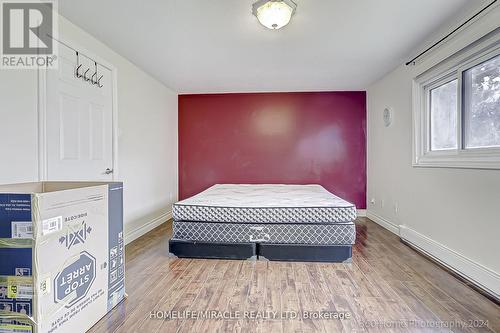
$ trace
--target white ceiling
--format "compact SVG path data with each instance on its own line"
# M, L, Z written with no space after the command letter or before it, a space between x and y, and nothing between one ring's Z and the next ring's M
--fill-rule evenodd
M298 9L290 24L281 30L271 31L261 26L251 12L252 0L73 0L63 0L58 2L61 14L99 39L168 86L180 93L270 91L364 90L367 86L404 61L412 51L440 26L459 12L466 4L468 0L296 0Z

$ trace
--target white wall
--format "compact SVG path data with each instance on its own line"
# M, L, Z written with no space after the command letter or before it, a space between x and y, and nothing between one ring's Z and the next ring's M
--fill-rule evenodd
M443 168L424 168L412 167L412 120L411 95L412 79L419 74L486 33L495 29L500 21L500 9L497 7L430 55L425 57L415 66L400 66L368 88L367 95L368 129L368 166L367 200L368 216L394 232L399 232L399 224L407 227L401 229L405 237L452 268L471 278L494 294L500 295L500 261L498 257L500 250L500 219L499 215L500 193L500 170L457 169ZM386 106L394 109L394 123L389 128L384 128L382 113ZM396 204L399 210L396 214Z
M125 231L126 241L129 241L169 218L171 213L171 205L177 198L177 94L121 56L67 20L61 17L59 21L60 37L64 40L71 41L112 64L117 68L118 78L118 170L117 179L124 181L125 190L124 195ZM0 184L38 180L37 103L37 84L35 71L7 70L0 72Z

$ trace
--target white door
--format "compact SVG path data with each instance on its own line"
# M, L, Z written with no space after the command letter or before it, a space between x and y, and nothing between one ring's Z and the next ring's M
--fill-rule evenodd
M102 76L100 83L102 87L80 78L76 78L77 58L76 51L60 43L59 48L59 64L58 69L46 70L46 108L45 123L46 157L46 180L113 180L113 151L112 72L97 62L97 75L94 76L94 80ZM79 52L78 61L81 65L79 72L89 78L96 72L96 63Z

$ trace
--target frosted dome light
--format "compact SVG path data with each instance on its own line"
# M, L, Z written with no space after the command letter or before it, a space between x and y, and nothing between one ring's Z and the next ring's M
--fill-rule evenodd
M295 12L297 5L291 0L260 0L253 4L252 9L253 9L253 13L257 18L261 24L270 29L275 30L279 29L287 25L290 21L292 16Z

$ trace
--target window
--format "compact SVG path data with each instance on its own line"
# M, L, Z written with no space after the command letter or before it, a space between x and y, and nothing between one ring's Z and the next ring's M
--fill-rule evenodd
M431 140L431 150L436 150L457 149L457 138L456 134L457 122L457 92L458 80L455 79L430 90L430 110L431 118L430 122Z
M500 169L500 38L498 34L483 42L459 52L449 59L415 78L413 86L414 142L414 166L477 168L487 168Z
M497 56L473 67L464 72L463 76L464 88L464 100L465 130L465 148L474 148L500 147L500 56Z

